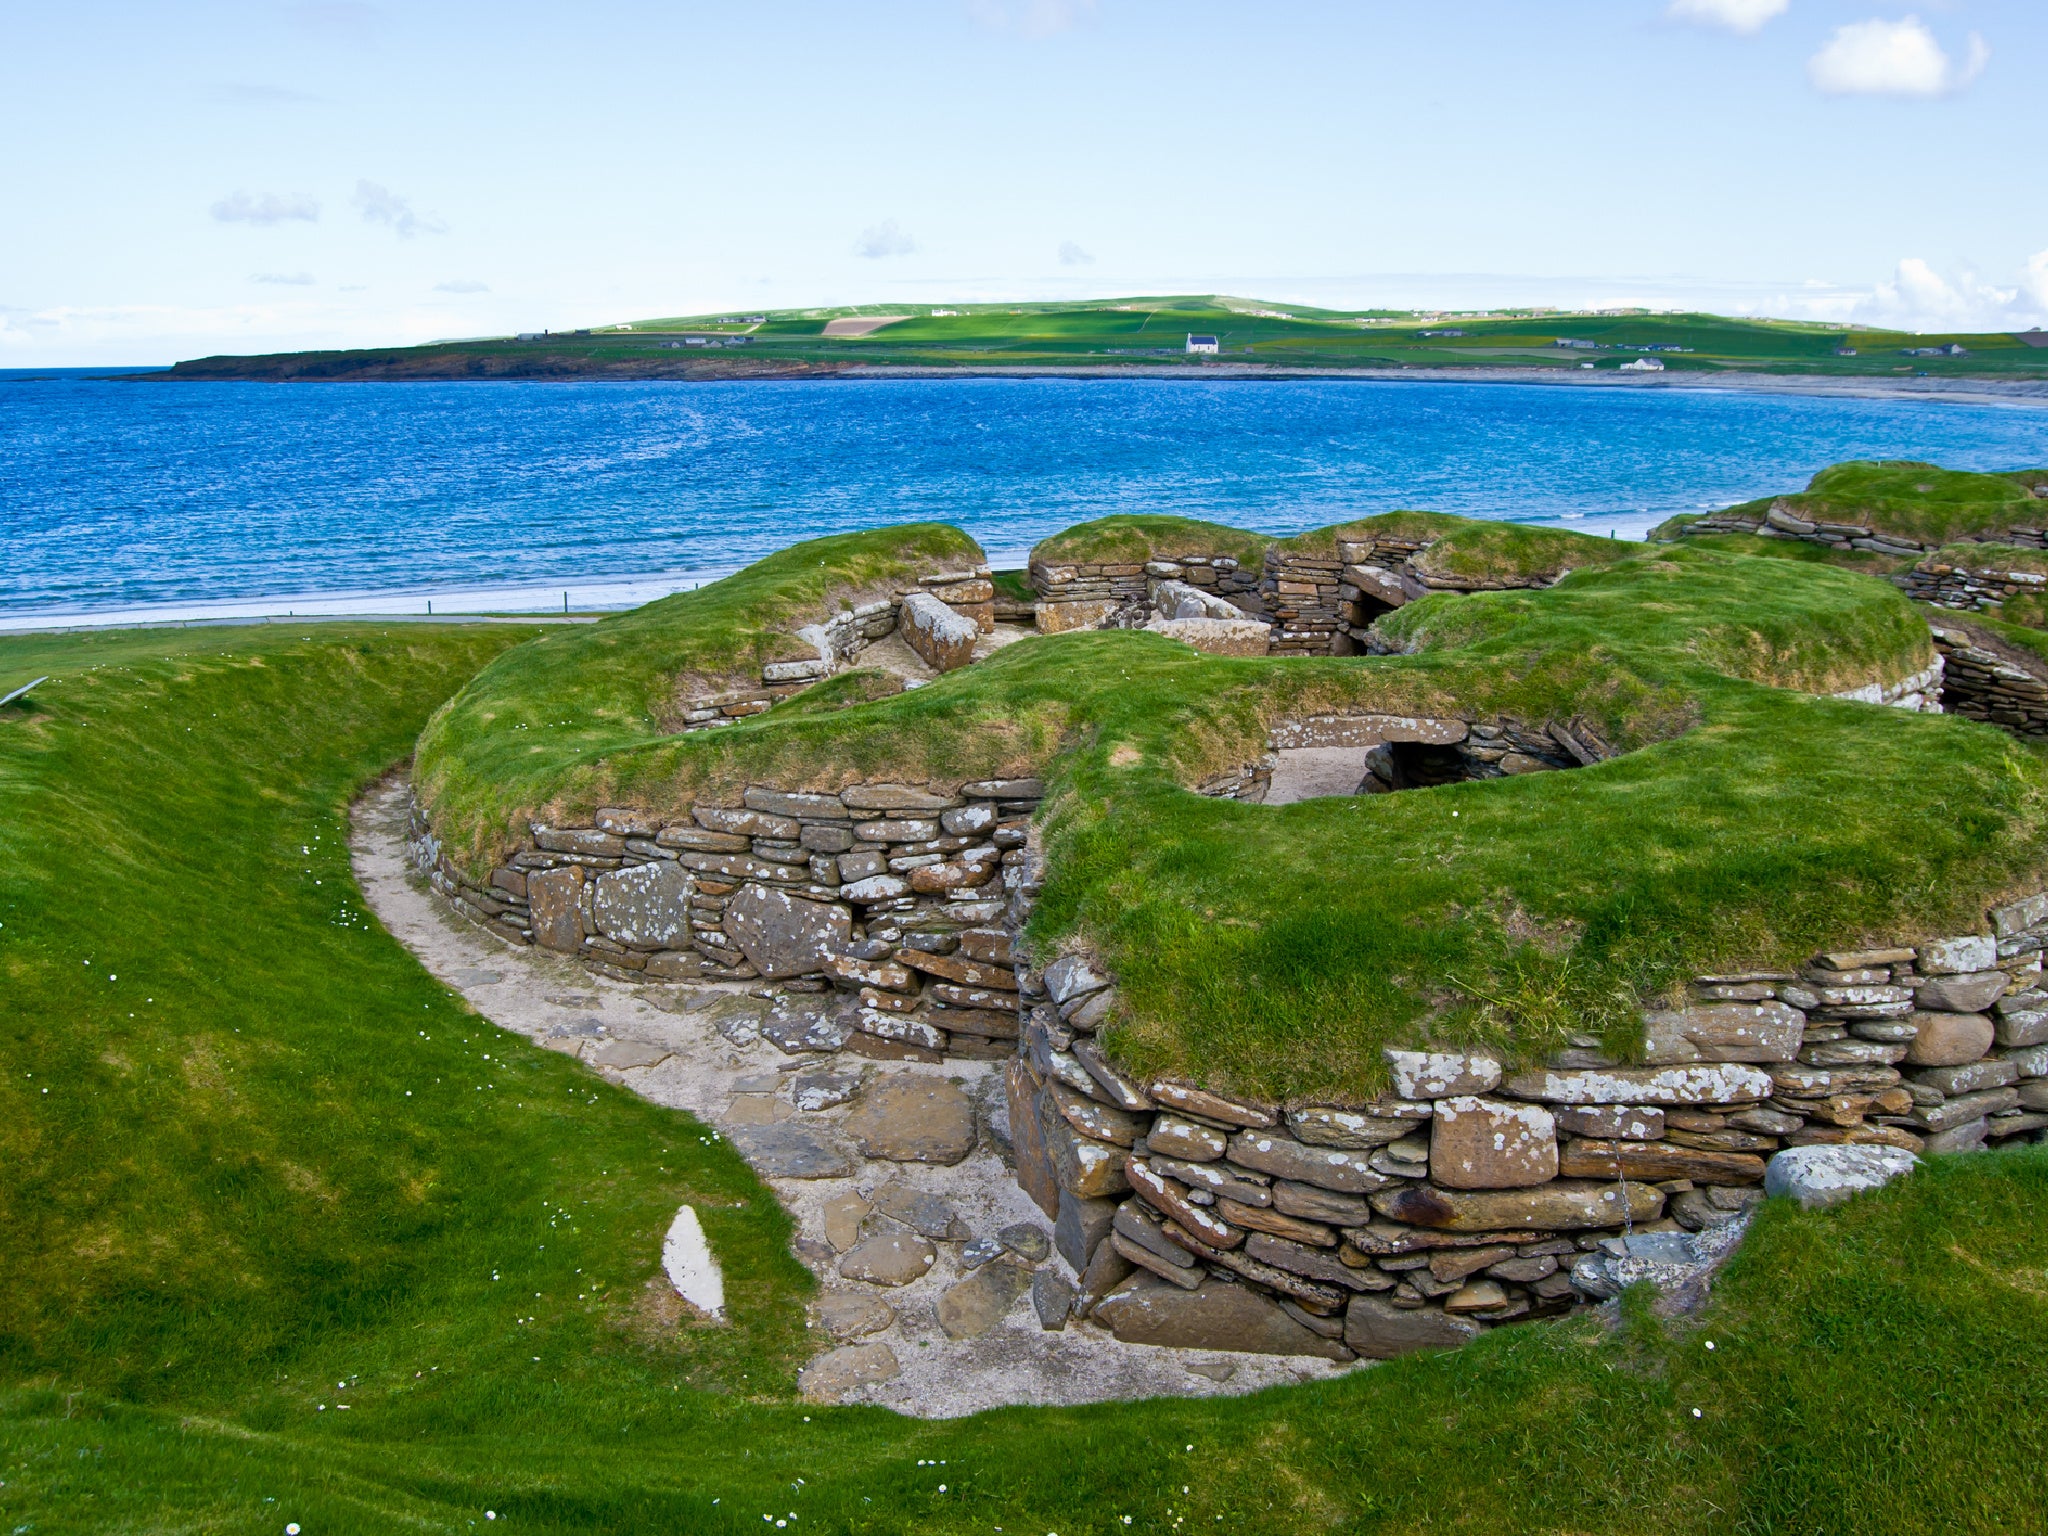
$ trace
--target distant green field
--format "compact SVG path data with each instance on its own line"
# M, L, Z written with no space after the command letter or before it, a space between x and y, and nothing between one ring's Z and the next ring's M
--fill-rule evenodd
M1656 358L1672 373L1754 372L1878 378L1905 375L2048 379L2048 349L2004 333L1932 335L1698 314L1495 312L1467 318L1381 310L1335 311L1213 295L994 305L905 305L772 311L759 318L731 314L650 319L524 340L505 338L400 348L191 360L161 377L374 378L545 377L736 377L837 371L849 366L938 368L1179 366L1197 370L1223 363L1289 369L1491 368L1612 371L1640 358ZM832 320L902 316L862 336L827 336ZM1190 333L1216 337L1220 354L1204 359L1186 354ZM1960 346L1961 355L1907 353ZM716 344L692 345L685 337L713 338Z

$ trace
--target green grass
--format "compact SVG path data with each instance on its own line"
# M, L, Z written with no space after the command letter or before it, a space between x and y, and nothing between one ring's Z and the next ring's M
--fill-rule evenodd
M1271 539L1222 524L1162 514L1118 514L1081 524L1041 541L1031 552L1031 563L1049 565L1089 563L1128 564L1197 554L1229 556L1256 573Z
M56 674L31 708L0 715L0 1111L0 1529L26 1532L386 1532L742 1532L798 1511L794 1532L1274 1532L1888 1533L1904 1509L1925 1530L2027 1530L2048 1500L2048 1157L2038 1149L1935 1162L1903 1185L1831 1213L1769 1207L1697 1327L1664 1328L1640 1310L1612 1336L1586 1321L1501 1331L1467 1350L1249 1398L1006 1411L943 1424L789 1402L807 1278L786 1251L789 1224L733 1155L694 1124L477 1020L365 918L347 874L342 809L359 784L402 753L436 700L517 633L398 625L0 640L0 676ZM640 1298L670 1213L697 1202L728 1277L730 1328L656 1326Z
M1817 473L1803 492L1749 502L1733 509L1760 517L1778 502L1805 520L1866 526L1931 544L2021 527L2038 527L2048 520L2048 508L2028 490L2042 471L1989 474L1947 470L1919 461L1855 461L1834 465ZM1653 537L1675 537L1680 526L1696 519L1684 514L1653 530Z
M421 750L420 780L441 804L467 806L488 795L512 795L529 807L540 805L540 783L559 774L561 766L630 741L659 739L676 728L690 700L759 684L764 661L813 658L817 651L794 631L914 583L918 575L979 564L982 552L963 532L943 525L913 524L798 543L717 582L584 626L555 629L519 650L519 689L472 688L452 700L434 721ZM449 743L463 743L464 761L451 763Z
M1318 559L1337 559L1339 542L1379 538L1433 542L1418 558L1418 567L1428 574L1489 581L1552 580L1571 569L1614 562L1635 553L1633 545L1569 531L1422 511L1399 511L1309 531L1276 543L1277 551Z
M1382 1046L1482 1041L1524 1061L1552 1047L1567 1028L1601 1027L1621 1050L1635 1044L1637 1009L1700 970L1796 964L1815 948L1976 927L1991 899L2037 886L2048 849L2048 763L1991 727L1812 697L1914 673L1932 658L1924 622L1889 584L1821 564L1472 527L1478 553L1604 557L1546 590L1431 596L1381 622L1411 654L1381 658L1221 659L1136 631L1033 638L909 694L869 672L848 673L748 723L676 738L596 713L543 642L507 651L458 696L423 738L420 761L438 831L480 870L534 818L564 821L616 803L680 815L701 799L732 803L750 781L824 790L867 779L954 780L1030 772L1048 776L1047 885L1030 936L1041 958L1068 944L1093 945L1121 978L1127 1015L1106 1039L1133 1070L1186 1073L1216 1085L1297 1098L1376 1091ZM1202 798L1187 787L1261 753L1275 721L1334 710L1508 715L1533 723L1584 716L1627 753L1598 767L1383 797L1340 797L1276 809ZM668 601L674 627L720 601L710 588ZM527 718L562 722L547 734L503 726Z

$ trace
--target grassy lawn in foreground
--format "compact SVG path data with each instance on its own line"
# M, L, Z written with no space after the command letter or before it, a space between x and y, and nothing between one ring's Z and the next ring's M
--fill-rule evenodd
M1000 1412L943 1424L789 1402L807 1278L785 1249L789 1225L738 1160L687 1117L658 1109L469 1015L362 913L347 872L343 808L359 784L402 753L434 704L517 632L395 626L0 640L0 675L55 673L36 703L0 729L0 1519L6 1532L275 1533L602 1531L947 1533L1562 1531L1593 1533L1892 1532L1903 1510L1925 1530L2026 1530L2048 1500L2048 1155L2037 1149L1943 1161L1882 1195L1829 1214L1769 1206L1700 1326L1669 1331L1641 1315L1610 1336L1588 1320L1500 1331L1468 1349L1251 1398ZM669 1326L643 1289L676 1202L697 1203L728 1278L731 1327Z

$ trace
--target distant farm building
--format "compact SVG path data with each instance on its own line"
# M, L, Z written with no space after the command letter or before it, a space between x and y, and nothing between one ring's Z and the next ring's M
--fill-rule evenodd
M1851 346L1842 346L1834 349L1834 354L1838 357L1854 357L1858 355L1858 349Z
M1185 351L1189 355L1201 354L1216 355L1221 351L1218 337L1214 335L1199 335L1190 333L1186 337Z
M1620 371L1638 373L1660 372L1665 370L1665 365L1661 360L1650 358L1638 358L1620 365Z
M1599 344L1589 340L1561 338L1555 338L1554 345L1561 348L1583 350L1598 350Z

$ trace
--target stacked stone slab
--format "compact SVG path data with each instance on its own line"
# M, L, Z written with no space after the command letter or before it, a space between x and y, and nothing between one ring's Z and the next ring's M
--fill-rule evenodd
M2004 657L1982 646L1967 630L1932 625L1931 632L1944 664L1938 706L1950 713L1998 725L2022 737L2048 736L2048 680L2016 658Z
M1034 612L1039 629L1047 634L1102 627L1124 618L1132 628L1145 622L1156 582L1178 582L1225 600L1244 617L1260 614L1258 577L1243 570L1234 556L1196 554L1143 562L1031 562L1028 577L1038 599Z
M759 683L690 699L681 712L680 729L692 731L724 726L766 711L775 703L855 664L862 650L900 630L905 600L921 593L920 601L939 605L971 622L977 635L992 631L996 615L995 592L989 567L982 565L966 571L943 572L921 577L916 585L893 595L840 611L824 622L798 630L799 637L814 646L816 656L764 663ZM952 637L941 653L950 658L948 667L924 657L937 671L965 663L955 658L960 650L958 626L945 625ZM919 632L927 633L935 626L928 621ZM920 649L907 629L904 637Z
M1276 546L1266 551L1261 589L1266 615L1275 622L1271 651L1277 655L1351 654L1353 646L1342 626L1340 587L1345 560L1321 558Z
M1983 567L1967 567L1932 561L1923 563L1895 579L1908 596L1917 601L1959 610L1981 610L1997 606L2012 598L2027 595L2038 595L2048 588L2048 575Z
M1008 1054L1020 1031L1009 939L1035 891L1026 854L1030 819L1044 790L1037 779L974 781L957 787L857 784L833 794L799 793L756 784L734 805L699 805L680 818L626 808L602 808L587 826L531 826L527 840L478 884L455 867L416 810L412 855L443 897L509 941L574 955L598 972L618 980L776 982L787 992L835 995L834 1005L807 1018L784 1048L841 1049L924 1058Z
M1801 517L1784 498L1778 499L1762 514L1732 509L1699 517L1681 527L1681 536L1739 533L1768 538L1786 538L1844 550L1853 549L1904 557L1928 553L1933 547L1907 536L1881 532L1871 526L1811 520ZM2025 529L1997 535L2001 542L2042 544L2042 530Z
M2040 985L2048 893L1992 910L1987 932L1896 947L1818 955L1799 972L1701 976L1686 1007L1647 1014L1640 1062L1620 1063L1587 1036L1537 1070L1509 1072L1500 1060L1472 1051L1388 1051L1389 1091L1371 1101L1282 1104L1119 1072L1095 1038L1118 1009L1112 978L1079 956L1019 974L1025 1034L1005 1081L1020 1184L1054 1220L1059 1250L1079 1275L1079 1309L1126 1340L1368 1358L1460 1343L1493 1325L1556 1314L1615 1293L1617 1275L1695 1249L1684 1237L1738 1222L1761 1197L1768 1161L1785 1148L1845 1147L1952 1153L2048 1131L2048 993Z
M1370 629L1379 616L1434 591L1472 591L1548 587L1556 578L1542 574L1519 578L1469 578L1426 570L1419 561L1436 540L1379 537L1337 541L1335 561L1290 552L1280 545L1267 552L1263 588L1268 611L1278 622L1274 651L1289 654L1328 654L1383 653L1388 649Z

